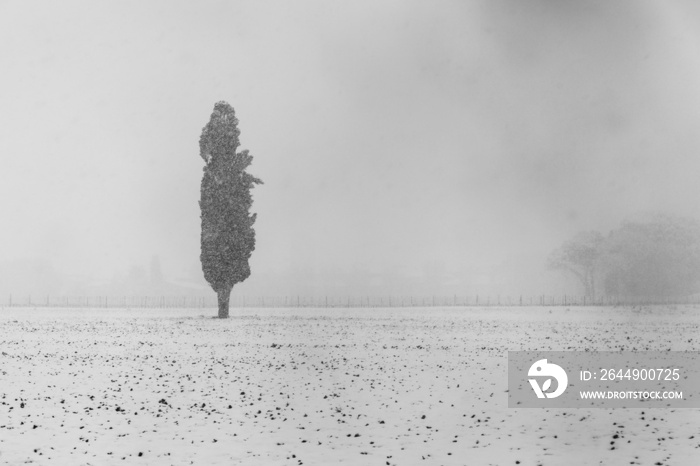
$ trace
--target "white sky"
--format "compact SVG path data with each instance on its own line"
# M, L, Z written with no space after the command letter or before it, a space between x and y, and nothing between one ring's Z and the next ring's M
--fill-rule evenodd
M66 273L107 277L134 264L145 265L157 253L171 276L191 273L199 267L199 187L202 165L197 142L216 100L232 103L240 120L241 142L256 157L249 171L266 182L254 192L258 247L252 258L253 276L299 268L410 270L441 262L450 270L477 269L517 256L545 254L579 229L614 229L624 217L641 210L666 210L697 217L700 210L700 132L700 9L691 1L645 2L466 1L266 2L83 1L0 1L0 264L41 256Z

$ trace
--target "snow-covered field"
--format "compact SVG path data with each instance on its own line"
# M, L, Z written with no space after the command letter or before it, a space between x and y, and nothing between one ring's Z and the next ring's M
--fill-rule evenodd
M517 465L695 465L700 463L700 410L511 409L507 407L507 350L700 350L700 309L691 307L665 308L490 308L336 309L232 309L232 318L226 321L211 318L216 310L185 310L124 310L0 309L0 464L16 464L273 465Z

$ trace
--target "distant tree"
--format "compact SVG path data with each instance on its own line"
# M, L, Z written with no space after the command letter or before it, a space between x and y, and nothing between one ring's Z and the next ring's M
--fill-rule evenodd
M132 265L129 269L125 282L126 292L130 294L139 294L144 292L147 286L148 282L146 271L143 266L139 265Z
M606 276L604 281L606 294L629 297L655 297L684 296L700 292L700 226L694 220L665 214L652 214L624 222L620 228L611 232L605 242L604 249Z
M251 164L253 158L246 149L238 152L240 132L234 110L228 103L222 101L216 103L208 123L203 129L200 139L200 154L206 163L201 186L201 262L205 278L217 294L218 300L218 316L226 319L229 315L229 301L231 291L234 285L247 279L251 273L248 261L255 248L255 232L253 228L257 214L251 214L252 199L251 190L255 185L263 182L246 172L246 168Z
M160 259L158 255L153 255L151 259L150 266L150 280L152 285L160 285L163 281L163 277L161 269Z
M548 264L551 269L562 270L574 275L581 283L584 289L584 294L594 301L596 297L596 282L598 278L598 273L602 251L603 237L598 231L587 231L579 233L552 252L549 258Z

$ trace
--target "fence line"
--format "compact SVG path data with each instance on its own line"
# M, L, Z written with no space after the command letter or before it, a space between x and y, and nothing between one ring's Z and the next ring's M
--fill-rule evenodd
M593 300L585 296L563 295L542 295L535 296L465 295L439 296L371 296L357 297L307 296L231 296L230 306L234 308L289 308L312 307L343 308L414 307L522 306L608 306L631 305L673 305L700 304L700 295L684 297L637 298L603 296ZM18 296L8 295L0 306L7 307L104 308L217 308L217 300L215 296L38 296Z

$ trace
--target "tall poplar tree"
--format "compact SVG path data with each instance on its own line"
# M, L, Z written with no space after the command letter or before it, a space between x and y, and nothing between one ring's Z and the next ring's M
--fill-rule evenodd
M238 123L233 107L226 102L222 101L215 104L213 112L207 125L203 128L200 140L200 154L206 163L201 185L201 262L205 278L218 296L218 316L226 319L229 315L229 300L233 286L247 279L250 275L249 259L255 248L255 232L253 228L257 214L250 212L252 201L251 189L262 181L246 172L246 168L251 164L253 157L245 150L237 151L240 145Z

